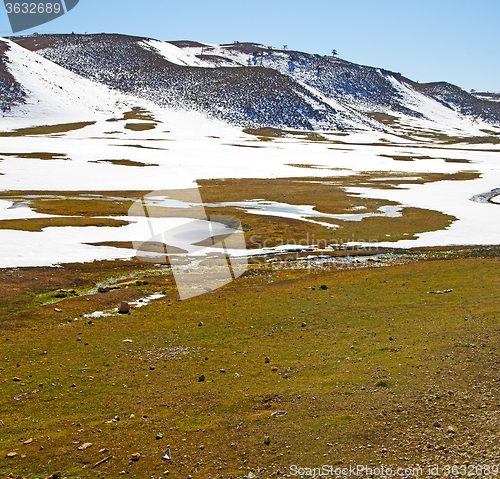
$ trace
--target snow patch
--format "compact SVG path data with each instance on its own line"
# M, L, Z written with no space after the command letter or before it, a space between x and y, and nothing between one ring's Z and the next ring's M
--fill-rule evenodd
M152 48L158 52L168 61L175 64L183 66L214 68L213 64L201 60L196 57L194 51L193 53L184 50L168 42L153 40L141 42L148 47ZM201 52L201 48L197 48L199 55Z

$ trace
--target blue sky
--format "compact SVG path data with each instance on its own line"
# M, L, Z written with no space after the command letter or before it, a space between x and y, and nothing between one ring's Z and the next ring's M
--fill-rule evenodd
M100 32L128 34L166 40L188 39L211 43L227 43L235 41L251 41L279 47L285 44L291 49L328 55L334 47L340 57L353 62L390 69L419 82L446 81L456 84L467 90L500 91L500 63L499 59L500 35L500 0L321 0L311 1L255 0L248 2L213 0L149 0L80 0L79 4L65 15L51 22L33 29L40 33ZM0 8L0 36L12 35L5 10Z

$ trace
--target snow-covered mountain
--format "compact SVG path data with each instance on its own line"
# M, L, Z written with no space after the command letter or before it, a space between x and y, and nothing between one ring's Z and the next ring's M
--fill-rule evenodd
M43 124L44 120L49 118L59 121L77 121L82 119L82 114L85 118L96 119L100 116L108 117L112 114L124 108L127 100L124 95L102 84L99 84L74 73L39 55L26 49L11 41L5 39L0 41L0 47L3 51L0 67L4 73L0 102L4 116L16 118L27 117L34 123Z
M442 128L453 127L466 130L479 123L500 124L500 103L472 95L453 85L445 83L418 84L395 72L354 64L338 58L279 49L252 43L236 43L228 45L212 45L190 41L160 42L152 39L110 34L94 35L38 35L12 38L19 46L4 53L0 71L14 76L16 82L5 80L2 86L2 108L29 101L34 76L39 75L34 83L53 82L54 77L63 74L55 66L48 69L48 60L74 73L72 81L82 77L117 91L153 102L160 106L197 111L232 124L245 127L267 127L338 131L361 130L391 130L391 123L414 124L416 120ZM27 50L35 51L46 61L44 73L33 69L33 60L24 73L12 66L29 57ZM106 108L110 101L99 101L99 108ZM75 101L83 101L76 92L66 92L75 95ZM13 64L5 64L6 55Z

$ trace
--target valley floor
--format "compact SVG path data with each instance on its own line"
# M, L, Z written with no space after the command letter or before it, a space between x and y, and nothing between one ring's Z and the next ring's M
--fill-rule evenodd
M37 126L13 122L0 135L0 476L73 478L118 477L158 478L311 477L322 467L413 467L397 477L449 476L447 466L457 465L456 475L494 475L499 466L499 262L500 226L498 208L500 129L493 127L480 135L426 130L402 123L390 133L317 133L264 129L242 131L187 115L151 110L134 109L112 118ZM204 289L204 294L180 301L172 271L218 276L219 271L205 254L216 250L208 236L191 238L191 245L169 243L161 233L184 218L201 218L215 222L217 241L239 231L245 236L238 252L248 263L234 281ZM132 304L131 314L117 314L122 300ZM135 251L156 255L156 261L142 262Z

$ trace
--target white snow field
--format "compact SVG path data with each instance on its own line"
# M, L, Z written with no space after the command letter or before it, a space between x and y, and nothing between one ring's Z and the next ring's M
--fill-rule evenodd
M367 171L405 172L418 179L420 173L450 173L468 171L481 173L479 178L465 181L440 181L421 185L408 182L396 189L359 188L350 190L367 197L394 200L402 205L430 209L457 217L448 229L419 234L417 239L379 244L394 247L500 244L500 207L496 204L471 201L472 196L500 188L500 145L462 143L450 145L437 144L433 139L413 141L379 131L361 131L342 136L330 132L321 134L330 141L314 142L293 135L264 142L238 128L205 117L198 113L163 109L146 101L121 94L102 85L86 80L5 39L10 45L8 69L28 93L27 102L0 116L0 132L7 132L22 128L78 122L96 122L85 127L61 133L44 134L28 133L21 136L0 136L0 191L76 191L81 192L134 190L149 191L193 187L197 179L222 178L333 177ZM40 232L0 229L0 267L41 266L73 262L132 257L134 250L84 244L109 241L131 241L131 225L118 227L49 227ZM481 136L484 128L495 128L488 124L463 118L423 96L415 96L402 87L410 102L421 102L419 108L428 110L430 121L403 117L399 123L410 128L432 128L458 136ZM181 65L204 66L192 53L163 42L149 42L149 47L157 48L168 60ZM14 204L7 198L0 201L0 220L42 217L23 205ZM270 212L255 198L256 203L247 205L251 212L280 216L301 217L311 213L309 205L290 210L283 204ZM126 120L121 117L135 106L149 111L154 120ZM35 152L55 153L57 159L47 160L17 156ZM120 165L98 161L124 159L147 164L143 167ZM126 125L130 123L153 123L155 128L135 132ZM397 161L389 156L430 157L411 161ZM444 160L469 160L460 163Z

